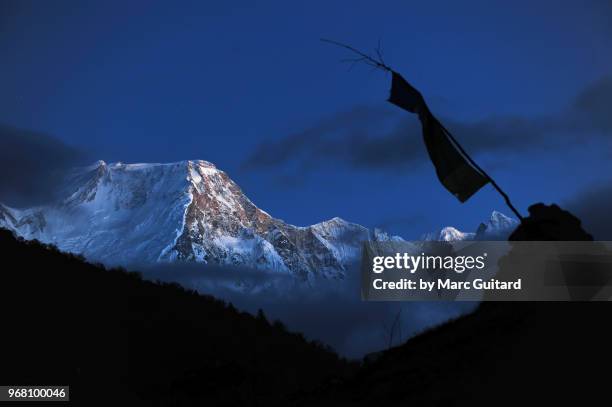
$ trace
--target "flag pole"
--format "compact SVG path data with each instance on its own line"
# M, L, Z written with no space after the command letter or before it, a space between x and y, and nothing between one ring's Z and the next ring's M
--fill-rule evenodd
M483 170L467 153L455 138L442 124L438 119L434 117L436 122L455 146L476 170L480 172L502 197L509 208L518 218L521 222L525 221L523 217L510 201L509 197L493 179L490 175ZM377 55L374 57L363 52L349 45L345 44L329 39L321 38L321 41L329 43L349 50L359 56L359 58L345 60L342 62L348 62L357 63L361 62L371 66L374 68L393 73L395 71L384 62L380 48L380 42L378 47L376 50Z
M511 210L518 218L523 223L524 218L518 211L511 202L509 197L494 180L491 176L480 167L467 153L455 138L450 131L446 129L443 125L438 119L434 117L439 126L440 126L451 141L459 150L470 163L472 165L487 179L496 190L503 198L506 204Z

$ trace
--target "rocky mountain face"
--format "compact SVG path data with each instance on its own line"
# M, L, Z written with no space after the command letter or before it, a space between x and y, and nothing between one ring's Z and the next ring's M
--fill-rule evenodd
M336 218L306 227L295 226L273 217L253 204L227 174L206 161L187 161L165 164L110 164L100 161L90 167L75 169L60 189L63 200L52 205L21 210L0 206L0 225L27 239L35 239L55 245L61 250L81 254L91 261L112 265L134 266L153 263L182 261L247 267L290 273L302 279L318 276L342 279L349 264L359 260L362 241L403 240L379 230L373 230ZM425 236L427 240L453 240L484 239L510 232L517 222L495 211L489 221L482 224L476 233L465 233L449 227Z

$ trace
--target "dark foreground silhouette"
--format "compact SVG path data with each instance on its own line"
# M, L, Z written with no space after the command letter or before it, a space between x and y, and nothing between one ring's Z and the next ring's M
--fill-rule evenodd
M320 344L306 341L300 334L288 333L280 323L269 323L263 314L256 316L239 312L224 302L188 291L176 285L142 281L137 274L90 265L78 258L37 243L18 240L8 231L0 230L2 265L0 280L2 354L0 364L0 385L71 385L71 399L81 405L287 405L289 395L326 385L351 373L355 367Z
M303 405L413 405L582 405L611 404L612 398L608 392L609 380L608 371L612 362L612 303L481 303L475 312L413 338L403 345L387 351L376 361L363 367L353 379L303 400ZM591 236L582 229L578 218L554 205L548 206L538 204L530 207L530 214L511 236L509 240L592 240Z
M0 368L0 384L70 384L73 399L83 405L295 405L307 406L456 405L609 404L607 372L612 361L612 305L608 303L484 303L473 313L413 338L403 345L383 352L379 359L356 368L320 345L306 342L300 335L287 333L280 324L272 325L263 318L238 312L221 301L191 293L175 285L150 283L119 270L105 270L41 245L16 240L9 232L0 231L3 264L1 278L3 359ZM509 239L513 240L591 240L576 218L556 206L531 206L530 215Z

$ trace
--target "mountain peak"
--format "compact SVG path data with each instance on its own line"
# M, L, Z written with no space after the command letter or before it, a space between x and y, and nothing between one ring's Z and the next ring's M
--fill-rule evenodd
M83 167L78 167L73 169L74 172L85 172L98 170L100 168L105 168L107 167L107 163L103 160L98 160L90 165Z
M339 217L333 217L333 218L320 222L319 225L326 224L331 224L344 225L353 224Z
M494 210L491 215L488 221L480 224L476 232L475 239L478 240L505 240L516 227L520 223L515 219L510 217L498 211Z
M504 229L513 228L517 226L519 221L506 215L498 211L493 210L489 221L487 227L490 230L500 230Z
M491 212L490 220L492 221L511 222L515 221L514 220L514 219L496 210L495 210Z
M519 222L515 219L508 216L496 210L494 210L486 222L480 223L475 233L469 232L463 232L451 226L444 227L437 232L428 233L422 236L423 240L453 241L470 240L497 240L506 239L509 234L515 229Z
M25 210L15 220L9 217L11 213L0 208L1 216L0 223L26 225L23 220L28 219L28 228L16 230L21 236L53 244L64 251L81 254L90 260L110 265L139 265L158 262L187 261L258 268L291 273L306 280L315 274L332 278L342 278L348 264L359 259L360 244L371 237L368 229L338 217L307 227L297 227L274 218L257 207L231 178L212 163L204 160L186 160L172 163L107 163L100 161L88 167L75 169L66 184L59 189L63 198L58 202L47 207Z
M440 231L439 236L439 240L444 241L450 242L462 240L466 240L471 234L459 231L459 230L451 226L447 226Z
M214 164L208 161L202 160L189 160L187 161L189 164L196 165L208 168L217 168Z

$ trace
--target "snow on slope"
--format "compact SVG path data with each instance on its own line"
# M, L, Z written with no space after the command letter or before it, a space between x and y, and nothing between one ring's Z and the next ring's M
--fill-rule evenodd
M497 211L493 211L489 220L485 223L481 223L477 230L475 237L476 240L505 240L510 234L519 224L518 220L509 217Z
M475 233L469 232L463 232L451 226L448 226L437 231L428 233L422 236L421 240L432 240L452 242L456 241L473 240L506 240L519 223L518 221L503 214L497 211L493 211L489 220L485 223L481 223Z
M26 239L36 239L53 244L62 250L81 254L90 260L112 265L127 265L171 261L191 261L227 265L238 265L293 273L301 278L319 275L331 278L342 278L348 264L358 259L361 244L364 240L389 237L383 234L374 234L364 227L336 218L308 227L296 227L274 218L254 205L225 173L207 161L188 161L166 164L107 164L100 160L96 165L75 170L62 188L65 198L57 204L20 211L0 206L0 224L13 230Z
M348 265L359 260L362 241L403 241L398 237L389 235L378 229L371 231L365 227L336 218L306 227L293 226L273 217L256 207L226 173L205 161L187 161L165 164L110 164L100 161L91 166L74 170L60 190L64 199L53 205L22 210L11 209L0 204L0 225L12 230L22 237L56 245L59 249L84 255L87 259L109 265L129 266L162 262L182 261L241 266L291 273L302 279L318 276L342 279ZM518 222L496 211L487 222L482 224L476 233L464 233L450 226L426 235L422 240L492 240L506 237Z

